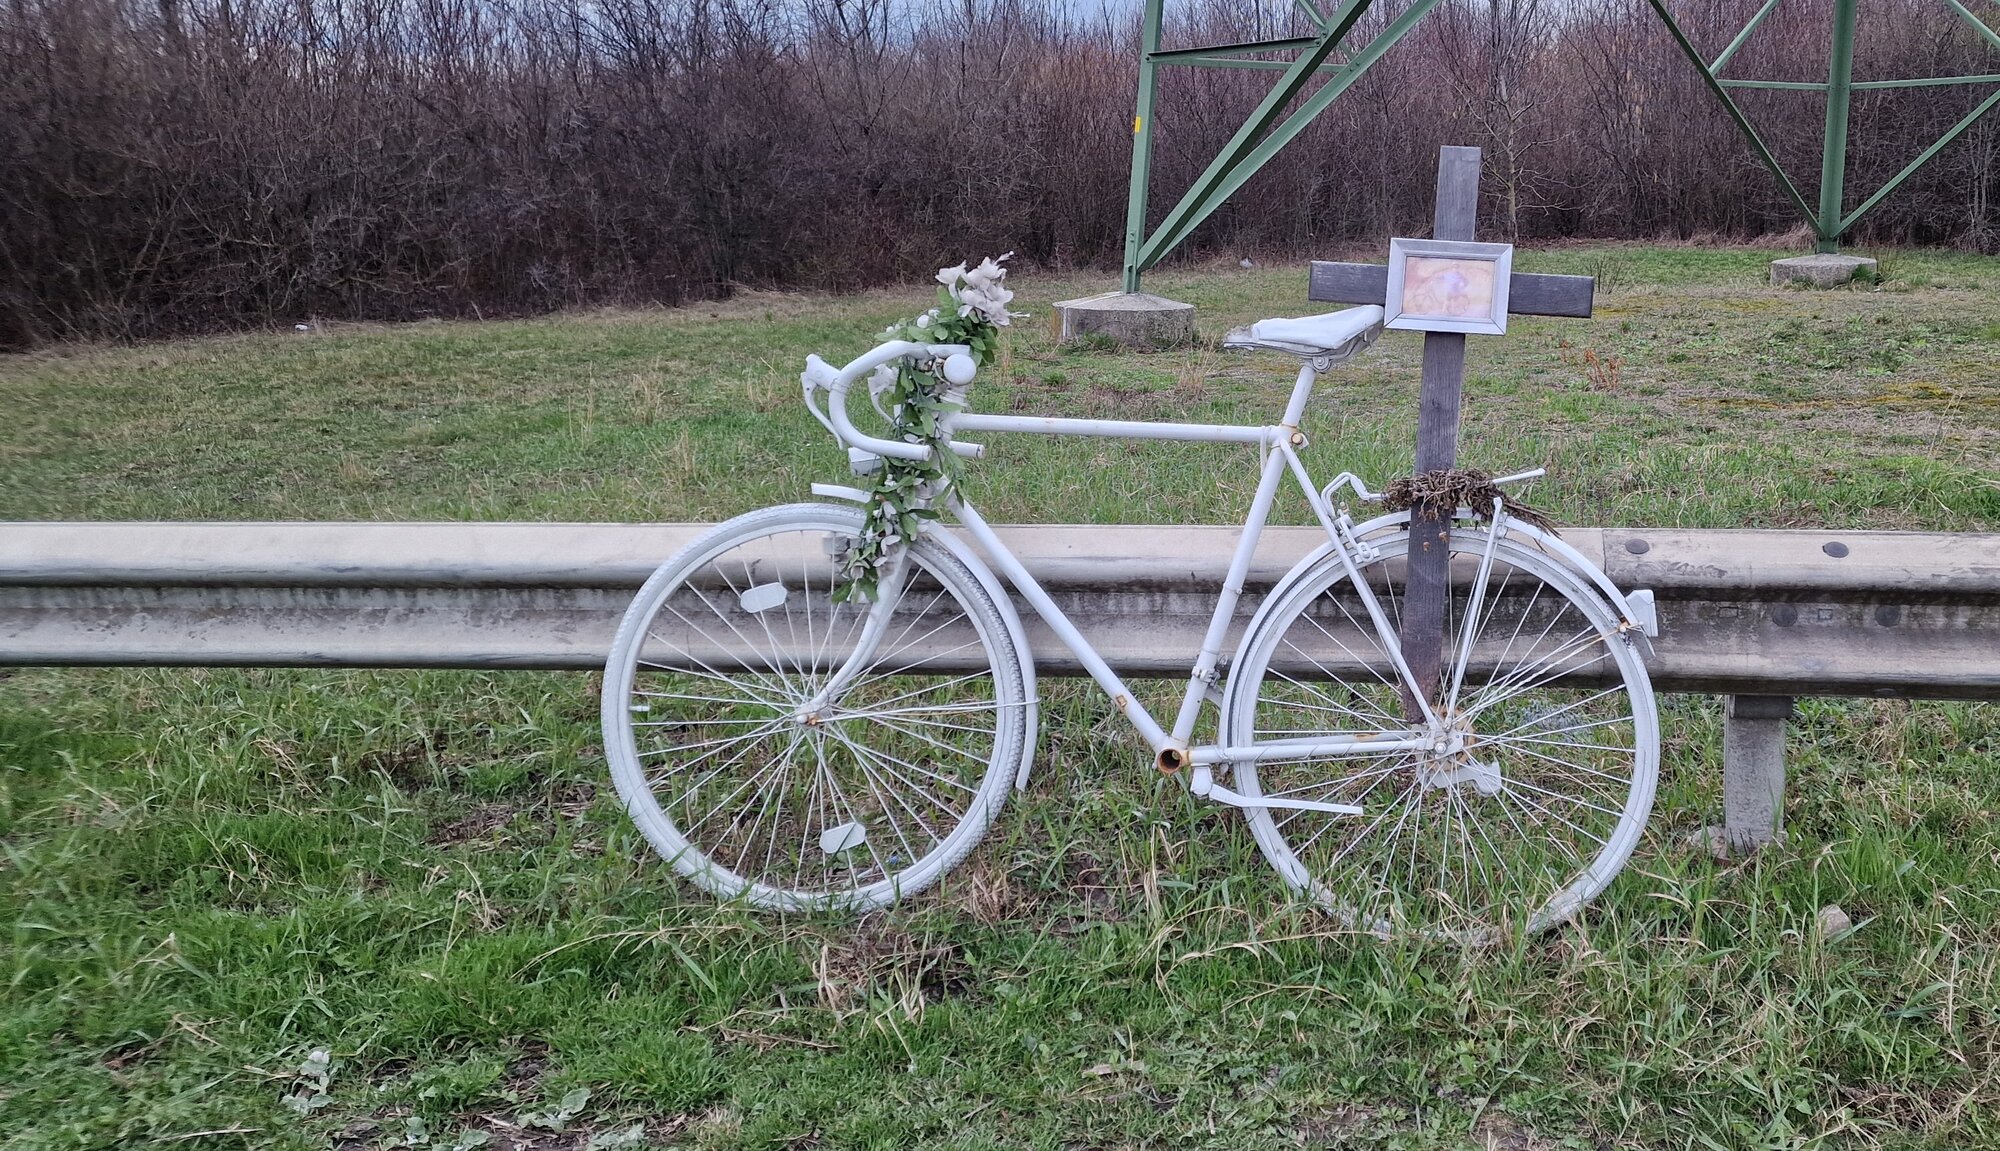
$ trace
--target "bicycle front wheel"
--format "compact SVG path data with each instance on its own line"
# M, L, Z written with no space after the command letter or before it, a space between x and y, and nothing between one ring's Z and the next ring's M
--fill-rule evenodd
M1357 588L1337 555L1327 555L1260 614L1240 646L1224 705L1224 744L1237 747L1317 736L1359 736L1364 748L1338 758L1268 758L1235 766L1240 793L1358 805L1360 817L1254 806L1246 809L1259 848L1287 882L1361 931L1479 943L1559 924L1600 893L1623 866L1640 837L1655 794L1659 754L1657 715L1644 663L1602 593L1549 554L1508 537L1495 543L1485 580L1477 579L1491 536L1484 528L1459 528L1449 534L1451 577L1444 622L1444 669L1434 702L1442 728L1423 749L1368 752L1369 734L1426 727L1406 718L1399 676L1366 606L1364 590L1398 631L1405 617L1407 530L1373 540L1377 555L1358 569L1365 588Z
M784 911L881 907L928 885L972 850L995 817L1027 748L1025 677L1003 616L976 575L940 544L921 536L907 547L908 578L880 630L865 627L872 604L833 602L842 553L862 531L862 514L854 509L811 504L768 508L719 525L666 563L642 588L619 629L606 669L602 705L606 752L617 788L645 838L683 875L717 896Z

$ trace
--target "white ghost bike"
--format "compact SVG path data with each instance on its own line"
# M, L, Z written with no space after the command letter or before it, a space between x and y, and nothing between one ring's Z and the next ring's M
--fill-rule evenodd
M861 490L815 483L820 502L763 508L714 527L661 566L630 605L608 660L601 702L605 743L615 782L638 828L679 873L718 897L786 911L880 908L931 884L975 848L1014 786L1025 786L1036 744L1037 712L1033 658L1007 585L1047 624L1152 749L1154 765L1183 779L1194 795L1242 809L1259 848L1286 883L1356 930L1475 941L1544 929L1568 918L1612 881L1638 842L1655 794L1659 749L1656 709L1645 664L1654 623L1650 592L1623 593L1574 548L1496 507L1485 521L1462 509L1451 527L1442 666L1434 691L1420 691L1400 648L1410 514L1392 512L1356 523L1335 499L1379 500L1352 474L1318 486L1296 454L1316 376L1368 346L1381 331L1381 308L1361 307L1304 319L1264 321L1231 334L1229 345L1293 354L1301 366L1281 421L1266 427L956 414L945 429L1230 443L1254 447L1260 480L1172 725L1159 723L955 487L939 503L963 530L927 523L882 576L873 603L835 601L846 552L862 532ZM836 370L813 356L802 379L807 404L865 473L883 457L926 458L930 447L864 435L846 411L850 390L878 367L906 357L935 366L963 390L973 379L964 347L889 342ZM1327 536L1265 595L1229 659L1222 650L1260 532L1288 474ZM1202 711L1218 707L1215 743L1192 743ZM953 452L976 458L979 446L950 439Z

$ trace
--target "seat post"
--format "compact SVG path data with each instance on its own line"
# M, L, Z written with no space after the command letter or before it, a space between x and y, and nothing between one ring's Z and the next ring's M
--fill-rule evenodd
M1283 421L1285 425L1295 429L1299 426L1307 402L1309 398L1318 373L1311 358L1302 358L1299 373Z

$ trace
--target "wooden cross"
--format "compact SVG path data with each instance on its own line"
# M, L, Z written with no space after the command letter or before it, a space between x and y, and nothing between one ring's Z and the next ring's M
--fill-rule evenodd
M1402 641L1403 655L1426 693L1434 696L1439 677L1448 576L1448 518L1416 509L1412 514ZM1424 339L1415 466L1417 473L1456 466L1466 338L1465 334L1431 332ZM1481 152L1477 147L1441 148L1432 239L1472 241L1475 228ZM1508 280L1507 313L1588 318L1592 313L1594 278L1513 273ZM1311 265L1310 300L1354 304L1382 304L1387 297L1388 267L1381 265L1316 261ZM1405 701L1413 719L1418 718L1414 701Z

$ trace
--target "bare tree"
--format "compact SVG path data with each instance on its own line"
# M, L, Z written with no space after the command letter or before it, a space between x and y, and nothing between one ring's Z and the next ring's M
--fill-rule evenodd
M1136 15L1075 0L0 0L0 349L65 338L133 338L279 322L310 314L379 318L532 312L584 303L700 299L746 284L848 286L922 274L939 261L1012 248L1029 261L1111 268L1121 256L1137 44ZM1792 226L1793 212L1640 0L1447 0L1187 241L1180 253L1302 252L1424 228L1437 145L1468 142L1487 149L1486 229L1512 237L1744 235ZM2000 124L1981 123L1884 202L1856 239L2000 244ZM1163 215L1267 91L1269 71L1165 69L1156 110L1153 212ZM1935 0L1870 0L1856 56L1858 78L1993 73L1991 48ZM1974 89L1918 88L1861 93L1849 153L1850 205L1889 178L1984 95ZM1829 0L1787 0L1731 64L1739 74L1798 80L1824 76ZM1295 8L1190 0L1169 6L1171 45L1213 44L1310 31ZM1743 92L1743 101L1790 170L1809 186L1819 164L1821 108L1815 93ZM1760 0L1672 0L1711 57L1760 5ZM1355 42L1379 33L1401 4L1365 16Z

